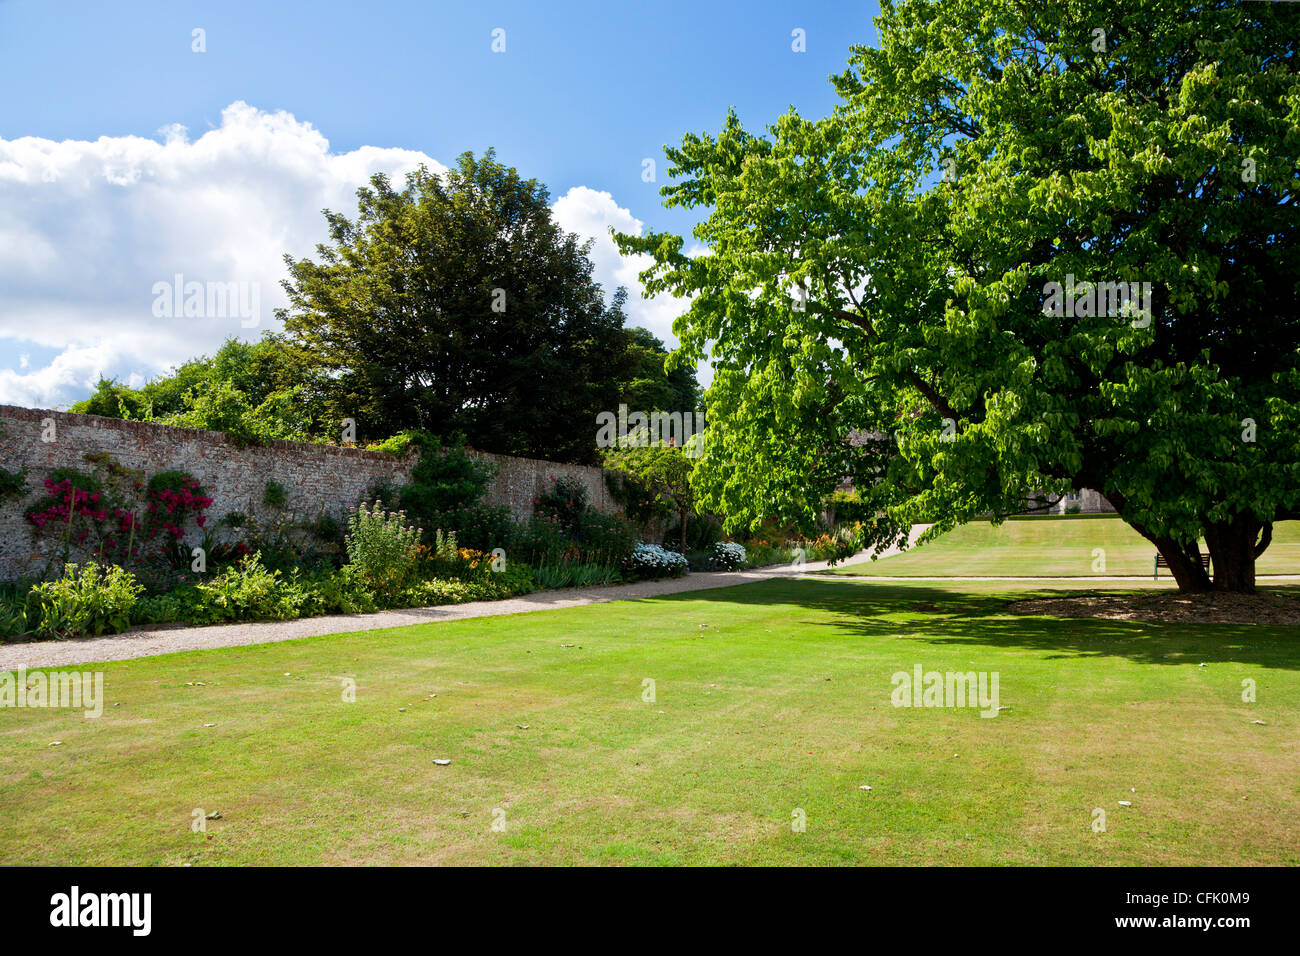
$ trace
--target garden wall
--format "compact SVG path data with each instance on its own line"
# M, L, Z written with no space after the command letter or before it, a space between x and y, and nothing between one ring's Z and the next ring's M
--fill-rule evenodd
M353 448L279 441L264 446L240 447L222 433L101 417L0 405L0 466L13 472L26 466L28 491L23 498L0 503L0 580L38 572L48 558L34 542L23 514L39 493L50 470L57 467L89 468L83 457L89 452L107 452L129 467L143 469L149 474L172 469L185 471L196 477L215 500L208 513L214 521L231 511L256 512L268 481L278 481L288 492L286 510L302 518L313 518L324 512L341 517L376 483L404 484L416 460ZM552 478L572 477L585 484L592 506L609 514L617 511L598 468L471 452L499 469L486 501L508 507L518 519L531 515L533 501Z

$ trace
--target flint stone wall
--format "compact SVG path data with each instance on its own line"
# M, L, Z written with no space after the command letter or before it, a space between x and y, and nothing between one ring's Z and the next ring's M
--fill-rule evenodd
M280 441L254 447L240 447L222 433L39 409L0 405L0 466L11 471L28 468L26 495L0 503L0 580L38 573L49 558L32 536L23 514L44 490L43 482L54 467L89 469L85 454L105 451L129 467L142 469L149 475L168 470L183 470L198 479L215 501L207 513L214 522L229 512L257 513L268 481L279 482L287 491L286 511L308 520L326 512L340 519L376 484L387 483L398 486L408 482L416 459L354 448ZM519 519L530 517L535 499L555 478L572 477L586 486L592 506L608 514L619 511L605 485L602 469L470 451L472 455L498 466L486 502L507 507Z

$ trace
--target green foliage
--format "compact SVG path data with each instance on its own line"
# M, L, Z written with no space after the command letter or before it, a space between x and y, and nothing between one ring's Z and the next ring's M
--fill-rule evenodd
M605 470L604 477L607 489L613 499L620 507L628 519L641 526L646 526L655 520L666 516L667 510L660 501L657 495L629 474L612 470Z
M419 460L413 468L411 483L401 488L399 495L401 506L417 520L423 521L427 516L476 504L482 499L496 473L493 463L471 457L460 440L444 445L437 437L418 432L406 432L380 447L382 451L400 447L403 456L413 450L419 454Z
M638 530L624 518L618 515L608 515L588 508L582 515L576 530L577 540L582 551L597 561L608 559L616 563L629 553L639 540Z
M632 411L696 412L700 405L701 394L694 366L689 364L670 364L672 356L665 348L663 342L646 329L635 327L627 330L629 370L621 399Z
M264 445L273 440L306 441L309 436L301 425L294 391L277 392L268 396L260 403L228 381L215 381L186 392L183 410L160 420L161 424L223 432L239 445Z
M391 434L402 429L436 427L463 433L474 447L493 452L589 463L595 459L592 423L597 412L616 407L627 345L623 328L625 291L618 289L608 307L582 243L555 225L545 187L497 162L491 151L478 159L468 152L442 176L422 167L408 175L401 190L380 173L359 191L356 218L326 211L331 243L320 248L319 261L287 258L289 308L276 312L298 352L328 386L320 405L336 418L352 417L366 434Z
M0 467L0 505L12 499L18 499L24 496L27 490L27 480L28 472L25 466L16 472ZM3 425L0 425L0 442L6 438L6 431Z
M265 483L262 501L264 506L273 509L282 509L286 506L288 498L287 488L281 483L273 480Z
M794 560L794 552L791 548L779 546L764 542L750 542L745 545L747 554L746 561L746 568L757 568L790 563Z
M588 494L586 486L576 479L567 476L559 479L551 477L549 487L534 501L534 513L555 520L565 534L576 537L584 515L588 508Z
M723 538L722 522L714 515L706 513L697 516L688 522L686 529L685 547L689 553L709 550ZM683 537L680 521L675 520L666 527L662 536L665 544L672 543L681 546Z
M115 566L68 564L61 578L36 585L31 591L31 602L35 604L36 624L30 629L40 637L63 639L120 632L129 626L132 609L143 590L130 572Z
M661 513L675 515L678 521L680 549L684 552L687 546L687 533L690 516L696 511L696 496L690 480L696 461L683 447L651 442L643 435L629 435L627 442L605 452L605 467L626 474L643 490L653 496ZM628 490L629 496L635 495L636 491Z
M292 345L275 336L269 336L254 344L229 338L213 356L196 358L135 390L110 380L100 380L90 398L72 406L71 411L117 418L149 421L229 432L237 440L251 445L277 438L300 440L307 437L330 441L338 440L337 421L322 418L316 397L322 384L304 364Z
M508 547L514 533L514 522L507 508L482 503L496 472L496 465L471 456L459 437L448 445L435 436L408 430L372 448L402 457L415 453L419 455L410 483L395 491L390 487L372 488L373 498L391 509L399 506L426 529L426 537L436 529L456 532L463 547L487 551L497 547Z
M497 547L509 549L516 535L516 524L509 508L479 503L432 514L427 520L434 522L437 527L455 532L462 547L480 551L490 551Z
M543 589L554 589L574 587L591 587L618 583L623 577L621 563L617 561L595 562L586 562L577 561L548 563L540 565L534 569L535 578Z
M307 598L304 590L291 579L285 579L278 570L264 568L259 554L254 554L236 565L227 566L211 579L194 586L202 602L194 609L195 623L217 623L244 620L284 620L298 617Z
M345 543L349 561L366 585L381 595L391 595L400 592L411 576L419 556L419 543L422 529L407 524L405 512L387 512L377 501L372 508L363 503L350 515ZM455 550L454 537L451 546Z
M197 623L204 621L207 616L202 612L203 596L194 586L184 586L159 594L146 594L137 601L131 613L131 624L151 626L190 622Z
M871 544L902 543L913 520L933 520L932 536L986 513L1014 514L1031 491L1101 490L1128 522L1162 547L1186 551L1204 531L1222 586L1241 589L1274 521L1300 516L1300 328L1295 171L1300 160L1300 69L1292 52L1300 16L1294 4L1235 3L1186 6L1155 0L1026 4L1010 0L899 0L881 4L878 48L853 47L847 71L833 80L842 102L832 115L812 121L790 111L762 134L749 133L731 113L717 135L690 135L669 152L675 182L662 190L667 205L707 213L693 236L708 252L688 257L682 237L656 233L617 236L622 253L653 256L645 290L690 299L676 326L684 362L710 353L717 371L708 395L710 442L693 480L705 506L751 526L773 513L808 523L842 478L850 476L873 514ZM1067 284L1150 282L1151 315L1051 308L1051 283Z
M829 503L836 522L870 522L875 516L873 503L864 499L854 491L837 491L831 495Z
M0 641L27 634L37 622L39 614L31 595L31 582L20 580L0 583Z

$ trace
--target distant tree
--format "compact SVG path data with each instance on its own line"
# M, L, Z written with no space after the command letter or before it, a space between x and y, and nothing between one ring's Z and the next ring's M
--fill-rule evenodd
M629 476L633 482L656 500L662 513L676 516L679 522L680 534L680 549L684 553L686 549L688 521L696 509L696 496L690 482L695 460L688 452L690 446L685 447L650 441L648 434L643 431L628 436L617 446L606 451L604 455L604 467Z
M291 305L279 313L295 355L313 371L329 377L321 402L335 418L353 418L367 436L390 435L406 429L463 433L471 446L487 451L576 462L596 462L594 415L617 404L628 341L623 330L625 292L620 288L607 306L583 244L554 224L544 187L496 161L491 151L478 160L468 152L443 176L422 168L410 173L399 191L381 174L359 191L356 219L326 210L331 242L317 247L317 260L285 258L291 276L284 283Z
M628 369L625 376L621 399L631 410L693 412L700 407L702 395L693 364L682 364L667 369L666 364L671 355L662 342L647 329L636 327L628 329Z
M136 389L102 378L89 398L70 407L75 412L227 432L243 442L258 443L271 439L308 440L315 438L338 440L339 428L313 411L313 395L320 387L290 355L291 346L271 336L254 344L229 338L213 356L193 359Z

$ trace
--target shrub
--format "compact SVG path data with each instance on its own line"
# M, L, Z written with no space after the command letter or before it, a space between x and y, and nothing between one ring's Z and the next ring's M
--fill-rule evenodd
M11 582L0 586L0 641L28 633L35 626L38 616L38 610L33 599L31 583L25 582Z
M196 623L215 623L254 619L284 620L298 617L307 595L300 589L281 579L280 571L266 569L261 562L260 554L254 554L239 564L225 568L211 580L195 586L201 597L201 602L195 609Z
M107 453L89 453L84 458L95 467L92 474L65 467L52 470L44 483L46 494L25 514L35 536L60 543L63 562L77 553L93 558L96 562L129 567L153 562L179 568L188 566L191 557L181 541L192 528L204 528L207 511L213 501L194 478L184 472L168 471L147 479L141 471L127 468Z
M40 637L67 638L115 633L126 629L130 623L132 610L143 590L128 571L116 566L82 565L68 564L60 579L40 584L32 588L32 597L36 605L37 620L32 630Z
M380 607L375 595L370 591L354 566L346 564L343 568L312 572L295 572L291 579L292 583L303 590L304 599L301 609L301 616L312 616L328 614L348 614L373 612Z
M25 467L16 472L0 467L0 504L10 499L19 499L27 493L27 470Z
M657 545L643 543L637 545L627 559L627 566L630 574L638 578L651 578L676 577L688 573L688 562L684 555L673 551L668 551Z
M619 582L623 576L623 571L620 563L608 562L589 562L577 561L535 568L535 577L544 589L553 589L571 587L589 587L606 585Z
M433 514L457 509L478 503L486 493L497 468L490 463L471 457L462 443L457 441L444 445L438 437L419 432L405 432L377 446L379 450L402 456L414 450L419 453L419 459L413 468L411 483L399 490L400 504L414 519L431 528L435 526L429 519Z
M345 541L349 561L366 584L377 592L387 595L398 594L410 578L419 557L418 547L422 529L408 526L404 512L385 511L378 501L370 509L364 503L350 515L348 532ZM454 539L450 550L455 551Z
M421 520L426 528L432 527L455 532L461 545L475 550L486 551L499 547L509 550L514 542L517 534L516 524L508 508L478 503L446 511L436 512Z
M566 535L576 538L588 507L588 495L586 487L578 480L568 477L558 479L551 477L551 486L534 501L534 513L555 520Z
M182 586L165 593L141 597L132 611L131 619L133 624L144 625L152 625L195 622L202 622L206 617L202 611L204 596L195 586Z
M264 506L276 510L284 508L288 500L287 488L281 483L273 480L265 483L262 501Z
M814 539L790 542L804 549L805 559L814 561L827 560L832 566L858 552L861 538L861 526L855 523L851 525L843 525Z
M627 520L617 515L607 515L589 510L582 518L578 533L580 548L584 560L599 563L612 562L621 563L632 551L639 542L635 527Z
M686 545L687 551L696 551L711 552L713 546L724 538L721 522L714 516L709 514L701 514L692 517L687 524ZM665 528L662 538L665 544L675 546L681 541L681 529L679 520L675 519Z
M736 542L716 542L710 550L709 555L709 566L711 570L730 571L738 570L746 566L747 554L744 546Z
M790 563L794 557L793 551L788 548L780 547L764 542L751 542L746 546L747 556L747 567L754 568Z
M836 491L831 496L829 503L835 521L847 523L871 521L876 515L878 507L875 503L863 501L857 491Z

